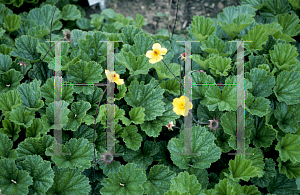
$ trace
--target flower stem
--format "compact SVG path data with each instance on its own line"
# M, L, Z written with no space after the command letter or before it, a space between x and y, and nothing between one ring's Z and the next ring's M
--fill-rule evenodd
M178 79L172 72L163 60L162 61L168 69L172 74L173 75L176 80L177 78L177 80L180 84L181 85L182 85L181 81L178 80Z

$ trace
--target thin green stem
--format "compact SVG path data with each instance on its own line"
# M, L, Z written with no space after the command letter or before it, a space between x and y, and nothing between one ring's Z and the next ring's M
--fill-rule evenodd
M177 78L177 80L180 84L181 86L182 84L180 80L178 80L178 79L169 68L163 60L162 61L168 69L172 74L173 75L176 80Z

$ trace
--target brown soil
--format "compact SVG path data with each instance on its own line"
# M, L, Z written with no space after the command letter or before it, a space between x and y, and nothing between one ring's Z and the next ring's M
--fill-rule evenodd
M131 16L134 20L137 14L141 14L145 19L147 25L142 27L142 29L152 34L156 34L159 29L163 28L168 29L168 21L167 17L157 17L157 12L165 13L165 12L169 13L170 1L171 1L171 6L169 20L169 29L171 33L172 31L176 15L177 8L177 4L178 0L115 0L106 0L106 8L110 8L126 17ZM231 6L237 6L241 4L240 0L179 0L179 4L177 16L177 24L176 22L174 33L179 34L186 38L186 29L192 21L194 15L196 15L214 18L218 16L216 15L226 7ZM86 11L88 19L90 14L101 13L100 8L98 4L89 7Z

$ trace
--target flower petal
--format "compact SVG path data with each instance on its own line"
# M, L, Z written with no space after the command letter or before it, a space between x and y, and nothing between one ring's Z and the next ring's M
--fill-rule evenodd
M147 51L146 56L146 57L151 58L153 58L154 54L154 52L152 51Z
M155 43L155 45L154 43L152 49L155 50L155 49L160 50L161 50L161 45L159 43Z
M161 51L161 55L165 55L167 53L167 49L165 48L161 48L160 53Z
M120 85L124 84L124 79L119 79L114 82L118 85Z
M179 107L174 107L173 110L177 115L181 115L181 109L180 111Z

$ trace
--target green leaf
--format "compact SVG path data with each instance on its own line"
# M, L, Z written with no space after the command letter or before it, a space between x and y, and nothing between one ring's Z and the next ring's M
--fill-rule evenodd
M117 61L129 70L131 75L146 74L147 74L151 66L149 62L149 58L148 58L144 55L138 56L140 57L135 57L135 55L131 52L126 53L126 52L121 51L120 53L115 56L117 57L115 57Z
M179 95L180 93L180 85L178 81L174 78L173 79L165 80L164 80L159 84L161 88L168 92L169 93L175 95Z
M77 99L77 101L84 100L82 101L89 102L91 105L91 110L90 108L87 112L87 114L94 115L96 114L96 110L98 106L98 104L103 93L103 90L99 87L94 86L94 89L92 94L89 94L87 95L83 93L78 94ZM106 101L103 98L101 101L102 103ZM117 85L117 87L122 86L124 85ZM73 95L71 94L69 94L71 98L71 96L73 97ZM72 97L72 101L70 103L74 102ZM99 111L98 112L99 114Z
M123 156L124 161L129 162L136 163L138 168L142 168L145 169L152 164L153 160L152 156L158 153L159 149L158 145L155 142L146 140L143 145L142 149L139 149L136 151L130 149L126 149L125 153Z
M191 32L195 37L198 41L203 41L207 39L208 37L209 36L214 34L216 30L216 27L214 27L214 22L210 17L206 18L203 16L199 16L197 15L193 17L193 19L192 23L193 27L191 31Z
M132 81L130 85L127 93L124 99L127 103L129 105L135 108L136 107L141 107L145 108L145 121L153 120L154 119L158 116L162 116L162 113L165 111L163 106L166 104L160 100L163 98L164 89L163 91L159 86L155 89L154 88L156 84L157 86L157 81L154 80L156 79L152 79L151 82L146 85L144 85L144 81L140 81L142 82L140 83L137 81Z
M182 193L184 192L188 192L191 195L199 195L201 191L201 185L198 181L195 175L189 175L188 172L185 171L178 174L177 177L173 177L171 180L171 183L170 190L177 190Z
M80 19L76 20L76 24L80 29L85 30L89 30L90 26L90 20L89 20L85 18L78 18Z
M223 180L219 180L219 183L215 185L215 194L224 194L229 195L242 194L242 189L240 185L238 183L228 179L221 179Z
M217 77L220 76L228 76L228 72L231 68L230 63L231 65L231 58L224 58L220 56L221 57L217 57L209 61L209 67L212 74Z
M102 22L103 24L104 17L102 16L98 17L96 17L91 19L91 24L95 26L97 30L100 30L101 26Z
M125 113L125 111L117 106L118 105L110 104L105 104L107 105L102 105L99 107L97 119L96 123L97 122L101 122L101 124L106 126L107 122L108 121L113 121L117 122L124 117ZM109 112L107 112L107 110L112 110ZM115 110L114 111L114 112L111 111ZM107 119L108 116L108 120Z
M240 155L236 155L234 160L230 160L229 163L229 168L230 174L224 173L225 176L233 180L234 181L239 182L239 180L250 181L248 180L252 177L258 176L259 173L256 169L252 164L252 161L250 160L245 159L245 156Z
M40 59L40 55L37 50L37 46L39 42L37 38L33 38L33 37L26 35L24 35L16 39L16 45L17 49L14 50L9 54L15 57L19 57L25 60L27 60L31 62L36 62Z
M137 150L140 148L142 140L143 140L141 135L138 132L138 128L135 126L131 125L126 127L125 126L122 136L123 140L128 148L129 148L136 151Z
M247 6L252 7L259 10L264 6L266 5L266 0L241 0L241 5L243 6Z
M219 55L223 57L225 57L231 54L231 52L229 51L225 53L224 53L226 48L225 43L220 39L216 36L214 35L210 35L212 36L209 36L208 40L203 41L200 47L202 48L200 49L208 53L214 53Z
M91 108L91 104L88 102L86 102L81 100L78 102L73 102L71 105L71 111L68 115L68 121L66 125L65 124L64 129L74 131L76 131L79 126L80 126L82 122L82 118L86 115L86 111L90 109Z
M23 0L15 0L13 4L13 6L18 7L19 7L23 4Z
M69 5L64 6L62 10L62 14L61 18L66 21L69 20L73 21L74 20L81 18L81 13L77 8L75 5L67 4Z
M20 93L22 97L23 104L22 105L26 106L29 110L36 111L43 107L44 105L43 99L42 101L41 98L41 94L40 87L41 81L37 81L36 79L34 80L28 84L22 83L17 89Z
M47 190L51 187L53 183L54 173L51 167L51 162L43 160L41 156L34 155L32 156L27 156L25 160L20 162L19 166L23 169L21 170L27 171L32 178L33 179L33 183L29 188L29 194L45 194Z
M115 100L120 100L125 97L125 93L127 92L127 87L124 85L117 85L117 90L118 88L119 92L118 94L114 94L115 96Z
M194 126L192 129L192 135L193 139L192 146L192 153L201 153L201 155L176 155L179 153L184 153L184 144L189 144L184 142L184 129L180 134L180 138L173 138L169 141L168 145L168 149L171 154L171 158L174 164L178 166L182 169L187 169L191 167L203 169L210 167L211 163L215 162L219 159L222 152L220 148L216 146L214 142L215 138L213 133L207 131L205 127L198 126Z
M27 138L19 144L17 148L18 156L20 158L24 158L29 155L39 155L43 157L43 158L48 157L45 155L46 149L46 148L52 146L54 142L54 137L53 137L49 135L45 135L42 137L37 138L33 138L31 137Z
M72 138L62 146L62 152L65 153L70 153L70 155L51 155L51 158L57 166L59 168L63 168L78 169L82 171L91 167L91 165L90 161L92 161L93 149L92 143L91 143L86 139L82 138L78 139ZM46 151L47 153L51 153L54 151L51 151L49 147Z
M5 55L9 55L12 50L13 52L13 48L8 46L4 44L1 44L0 47L0 53L1 53ZM1 71L2 66L1 68L2 65L0 65L0 75L2 70Z
M262 24L258 24L254 26L252 30L249 31L249 33L241 37L245 41L252 41L250 42L245 42L245 48L250 51L258 50L262 50L263 49L262 45L266 43L268 39L268 34L266 34L266 33L269 28L265 26Z
M229 85L224 86L222 93L221 94L220 88L216 85L210 85L210 86L207 91L206 89L205 96L207 99L207 101L205 102L201 101L207 106L210 111L214 111L218 105L219 110L221 111L228 110L226 111L236 110L236 87L234 86L227 86Z
M266 148L271 146L276 136L275 133L274 128L273 130L272 126L267 125L266 122L265 118L261 118L255 117L255 126L251 131L251 137L250 137L254 146L255 146L258 148L264 147Z
M32 36L32 37L40 39L41 38L49 34L50 32L50 31L46 26L42 25L38 25L38 26L30 28L28 31L28 35Z
M268 186L270 181L270 178L275 176L276 175L275 166L276 165L274 161L272 159L268 158L265 159L264 173L263 177L260 178L256 177L250 179L252 183L256 184L260 187L263 188Z
M104 10L101 12L101 16L102 15L106 16L109 20L110 21L114 22L117 14L116 15L115 11L112 9L109 8Z
M1 93L0 96L0 111L1 109L3 113L8 113L14 109L22 105L23 101L21 100L21 96L19 92L16 90L11 90L5 93Z
M133 123L137 125L138 124L142 124L144 121L145 114L144 111L145 113L145 108L141 107L135 107L137 108L132 108L129 112L130 118Z
M89 180L84 174L83 176L80 170L76 169L62 168L60 169L56 166L53 167L54 173L54 180L53 184L50 189L46 192L46 195L58 194L73 195L77 195L88 194L91 190L91 185L89 184Z
M51 103L53 103L55 99L54 98L54 77L50 77L52 78L47 79L46 83L41 87L41 94L44 99L45 97L45 102L48 106ZM73 102L74 98L73 94L74 88L73 86L63 86L62 89L61 100L63 100L69 104Z
M263 169L264 169L265 164L263 158L264 160L264 156L263 153L261 149L257 148L248 147L245 151L245 153L251 153L254 155L245 155L245 159L251 160L251 166L254 166L256 168L256 172L258 177L262 177L264 173Z
M143 33L142 29L140 29L132 25L127 25L129 26L125 26L122 30L122 32L120 36L121 40L122 42L123 40L123 44L127 44L132 45L134 44L134 37L139 34L142 34Z
M82 124L77 130L73 132L73 138L78 138L76 139L83 138L84 138L88 140L89 142L93 142L94 134L94 130L85 124ZM95 141L98 137L96 133L95 135Z
M11 148L13 148L13 141L9 139L10 138L6 135L2 133L0 133L0 159L5 158L13 160L16 160L18 156L16 150Z
M295 14L291 14L287 13L283 15L282 14L278 15L275 16L275 22L279 23L283 28L282 31L282 33L288 35L292 37L297 36L300 32L300 23L299 25L300 20L299 17Z
M293 72L286 71L282 71L277 77L276 81L276 85L274 88L274 92L279 102L284 102L288 105L291 105L299 103L299 99L298 99L300 91L300 86L299 88L300 82L300 74L297 72L291 71Z
M57 109L56 108L56 112L61 112L62 114L62 126L64 126L68 121L68 113L71 111L67 108L69 104L62 100L63 101L57 101L53 102L47 107L46 108L46 114L41 117L43 124L47 129L53 129L55 128L54 123L54 117L58 115L58 113L55 113L55 105L59 108L61 104L61 110ZM58 125L60 125L59 123Z
M26 17L30 20L34 20L37 24L38 25L43 25L47 27L50 30L52 18L53 17L52 27L52 31L59 30L62 28L62 23L58 20L61 19L61 11L58 9L55 10L55 6L52 6L48 4L46 5L45 5L40 8L35 8L30 10L28 16ZM53 18L54 9L55 11L54 17Z
M245 74L245 78L249 79L249 80L252 84L252 89L249 89L249 92L255 97L267 97L271 95L272 93L272 89L275 85L275 80L274 76L268 75L268 73L264 70L256 68L252 69L251 68L251 72Z
M163 194L166 195L189 195L189 193L188 192L184 192L182 193L177 190L173 191L170 190L165 193Z
M289 0L289 2L292 6L294 10L299 10L300 8L300 4L299 0Z
M298 195L300 192L300 190L297 189L296 181L293 177L293 179L289 179L284 175L279 173L278 168L276 171L276 176L272 178L271 179L269 184L267 187L268 192L274 194L281 194Z
M36 27L37 25L37 23L33 20L28 20L26 15L26 19L23 19L19 29L17 30L20 35L21 37L21 35L25 35L27 34L29 29L33 27Z
M296 105L290 106L287 105L283 102L276 104L276 108L274 113L274 117L278 120L277 123L278 126L283 132L288 133L295 133L298 131L300 119L300 105Z
M203 73L197 72L193 72L192 75L193 83L200 84L207 83L211 83L209 84L215 83L215 81L213 77L209 75L208 76L205 72ZM209 85L203 85L201 86L197 85L192 87L193 100L196 99L204 99L205 97L205 93L209 87Z
M279 162L278 166L279 168L279 172L286 175L289 179L291 179L296 178L296 179L300 177L300 162L296 163L292 163L289 159L287 162L282 162L280 159L280 157L278 157L277 160Z
M140 55L144 55L148 52L146 51L152 50L152 45L153 47L154 42L153 38L144 34L137 34L134 38L134 43L135 43L131 48L130 46L130 51L137 57L139 57ZM148 60L150 59L148 58L147 58ZM163 49L163 46L162 47Z
M20 72L13 69L10 70L1 75L0 76L0 88L2 93L7 92L7 91L17 89L17 88L20 84L20 82L24 77Z
M37 46L37 50L43 57L46 56L44 60L44 61L49 63L50 62L55 62L55 47L53 47L51 49L49 52L50 44L51 43L47 42L45 43L41 43ZM70 45L66 42L62 42L61 45L61 58L62 56L61 64L64 64L63 57L67 56L69 52L69 49ZM52 69L54 70L54 65ZM52 46L53 46L53 44L52 42Z
M180 69L180 65L176 63L166 63L168 67L166 67L164 63L161 61L157 63L156 63L154 67L154 69L155 69L159 79L160 80L168 78L170 79L174 78L173 74L178 77L179 75ZM171 73L170 71L171 69Z
M145 24L145 18L140 14L136 14L135 25L139 28L141 29L142 27L143 26L147 24L147 21Z
M81 61L76 62L76 64L72 64L69 68L67 75L69 81L75 83L98 83L103 79L101 75L101 74L103 70L101 66L101 65L94 61L87 62L85 61L79 60ZM93 86L74 86L75 91L73 92L78 93L82 92L88 95L89 94L93 93Z
M256 115L260 117L262 117L269 113L270 109L270 100L266 99L267 98L260 97L254 98L254 97L251 93L246 90L245 95L246 103L245 101L245 106L246 110L252 114L252 115Z
M122 165L117 173L109 173L108 178L104 178L101 182L101 183L104 187L101 188L100 192L101 194L110 195L114 195L135 194L143 194L144 189L143 189L142 185L146 180L146 175L144 170L140 168L136 168L136 164L131 163L127 163L126 166Z
M21 17L15 14L11 15L5 17L3 27L10 33L20 28L21 22L22 24L21 19Z
M19 138L19 133L21 130L19 125L15 123L14 124L11 120L10 121L8 116L5 116L4 120L2 120L2 124L3 128L0 129L0 133L2 133L8 136L8 137L12 137L12 140L15 141Z
M32 120L34 121L33 122L31 126L26 129L26 135L27 139L29 137L41 137L39 136L44 135L48 132L48 128L47 130L43 125L42 120L40 118L36 118Z
M9 119L13 122L19 125L22 125L27 128L28 127L30 127L32 123L34 118L35 118L34 113L33 111L29 111L23 106L21 106L14 109L10 112L10 116Z
M0 173L1 193L8 194L14 194L18 195L27 194L29 193L28 187L33 184L33 182L32 178L27 171L18 169L17 166L13 160L7 159L1 159L0 162L0 169L2 170Z
M300 146L299 142L300 140L300 136L289 133L287 133L282 139L282 140L277 143L275 149L275 150L279 151L279 156L280 156L282 161L285 162L290 159L292 163L296 163L300 162Z
M266 4L265 5L260 11L260 15L265 17L268 18L274 18L278 15L281 14L290 13L291 9L290 5L289 4L286 0L266 0Z
M296 58L299 55L295 46L288 44L284 44L280 43L276 45L275 45L273 50L270 51L270 55L272 63L280 70L288 70L288 67L297 63Z

